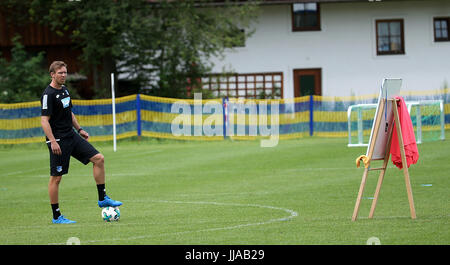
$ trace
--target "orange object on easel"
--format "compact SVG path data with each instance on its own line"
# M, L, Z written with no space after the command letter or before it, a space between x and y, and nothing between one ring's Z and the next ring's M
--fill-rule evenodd
M359 156L364 158L365 167L360 186L352 218L352 221L356 221L358 214L361 201L365 186L369 171L380 170L378 181L369 215L369 218L373 218L374 213L382 184L385 174L389 159L392 139L395 132L396 134L400 148L401 157L403 165L408 165L407 163L401 128L399 115L397 107L397 103L398 99L392 98L387 99L382 97L380 93L379 103L376 114L369 143L368 150L365 156ZM402 170L404 174L406 189L409 202L411 217L414 220L416 216L408 167L404 166ZM386 113L388 111L393 120L389 122L386 121L386 129L385 134L382 134L382 124L383 114L387 116ZM383 165L379 168L371 168L369 163L373 160L383 160ZM388 126L388 124L395 124L396 124L394 133L393 126ZM376 146L384 143L385 146ZM374 152L376 149L376 155L374 158ZM387 106L391 103L391 107ZM383 151L385 154L381 155ZM379 141L381 139L384 141Z

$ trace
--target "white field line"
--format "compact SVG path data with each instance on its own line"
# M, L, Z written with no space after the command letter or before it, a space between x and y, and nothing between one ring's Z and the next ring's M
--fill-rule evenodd
M214 228L208 228L197 230L157 234L150 234L137 236L96 240L81 240L81 244L90 243L109 242L113 241L136 240L155 237L178 235L193 233L208 232L215 231L236 229L245 227L254 226L264 225L276 222L286 221L298 216L298 213L292 210L284 208L278 207L255 204L224 203L216 202L194 201L178 201L156 200L151 200L150 202L158 203L181 204L204 204L221 206L244 207L253 207L264 208L273 210L286 212L290 216L252 223L238 224L237 225ZM49 243L49 245L55 245L66 244L66 242L62 243ZM135 201L133 202L148 202L150 201Z

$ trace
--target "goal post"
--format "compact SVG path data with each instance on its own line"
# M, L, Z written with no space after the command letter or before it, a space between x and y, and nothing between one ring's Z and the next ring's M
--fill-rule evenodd
M367 138L370 133L370 131L377 106L377 104L358 104L349 106L347 111L348 123L348 147L368 146L368 138ZM364 139L366 135L366 139Z
M416 142L419 144L428 141L445 140L445 119L444 100L419 100L417 101L405 101L410 114L415 131ZM370 131L377 105L375 104L356 104L348 107L347 113L348 123L348 147L368 146Z
M407 102L407 106L414 126L416 130L415 134L417 143L421 143L424 141L445 140L445 119L444 100L420 100L416 101Z

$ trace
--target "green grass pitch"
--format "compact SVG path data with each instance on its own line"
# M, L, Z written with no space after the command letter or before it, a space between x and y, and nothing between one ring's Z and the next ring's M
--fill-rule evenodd
M390 163L384 180L374 218L367 219L378 176L376 171L370 171L357 222L352 222L351 218L363 171L355 165L355 158L366 152L365 148L347 148L347 138L307 138L280 141L276 147L262 148L259 141L231 141L205 142L144 139L139 142L135 139L118 141L117 152L113 152L111 142L93 143L105 156L107 194L114 199L122 201L120 222L107 223L102 220L91 165L85 166L72 158L69 174L64 176L60 185L59 203L62 214L78 223L67 225L51 224L51 211L47 190L49 175L48 150L44 144L0 147L0 245L22 244L29 245L65 244L70 237L77 237L82 245L119 245L123 244L170 245L222 244L229 245L301 245L305 244L324 245L365 245L370 238L375 237L384 245L450 244L450 196L450 144L449 140L418 144L420 157L418 163L409 167L417 219L411 220L403 173Z

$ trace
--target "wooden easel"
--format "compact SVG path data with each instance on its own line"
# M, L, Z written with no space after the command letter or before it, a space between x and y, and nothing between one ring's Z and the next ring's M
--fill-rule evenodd
M371 138L367 155L369 163L372 161L372 157L379 129L381 125L382 116L387 103L388 104L392 104L393 113L397 136L400 147L404 175L409 204L410 208L411 218L415 220L416 216L413 198L405 152L401 129L399 115L397 107L398 99L390 99L386 100L381 98L380 108L375 118L374 129L374 133ZM378 181L369 215L369 218L373 218L374 213L382 184L388 163L389 159L393 130L391 126L386 144L384 160L381 168L375 168L365 167L354 210L352 218L352 221L356 221L367 178L369 171L380 170ZM377 161L382 159L373 159Z

